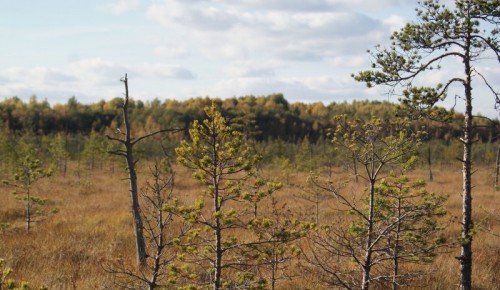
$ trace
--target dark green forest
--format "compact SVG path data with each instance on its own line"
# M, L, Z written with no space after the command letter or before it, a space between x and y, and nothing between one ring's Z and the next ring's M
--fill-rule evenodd
M232 122L242 124L255 141L280 139L287 142L299 142L305 138L314 144L323 137L328 129L332 127L334 116L345 114L351 119L367 120L374 117L387 121L398 113L399 105L386 101L359 101L324 104L320 102L310 103L289 103L282 94L274 94L267 96L247 96L225 99L212 99L205 96L182 101L168 99L163 101L156 99L152 101L131 100L129 105L132 124L134 128L170 127L187 128L195 120L201 120L204 116L203 108L210 105L213 100L217 103L223 115ZM39 135L48 135L57 133L89 135L92 131L100 132L122 126L121 108L123 100L119 97L107 101L103 100L92 104L80 104L75 97L71 97L66 104L50 105L46 100L40 101L33 95L27 103L16 97L10 98L0 102L0 116L4 127L15 133L33 133ZM414 124L426 130L430 138L448 142L454 137L460 137L463 114L447 111L451 118L446 122L430 122ZM499 121L480 118L476 118L476 138L482 142L494 142L499 132Z

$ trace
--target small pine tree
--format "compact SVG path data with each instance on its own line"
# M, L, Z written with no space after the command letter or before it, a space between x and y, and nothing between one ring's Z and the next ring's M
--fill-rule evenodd
M238 265L237 261L229 262L230 251L238 248L238 236L228 234L229 229L234 229L242 226L239 220L244 213L233 208L230 202L241 199L242 182L249 176L253 174L255 164L259 158L245 142L243 134L232 129L218 110L214 102L210 107L205 109L207 117L202 123L195 121L189 132L191 141L184 140L176 150L178 162L188 168L194 171L193 176L203 184L206 188L204 195L200 197L198 210L195 214L189 213L187 217L194 223L204 227L203 231L199 232L201 250L194 249L190 254L197 256L197 262L208 261L206 267L210 269L210 282L214 289L222 289L224 276L222 272L232 263L234 268ZM203 197L208 197L212 204L212 208L202 211L204 204Z
M25 211L26 231L29 233L35 217L38 212L34 211L37 206L45 205L46 199L34 195L33 191L33 187L39 180L51 175L51 170L44 168L40 160L36 156L36 152L32 144L28 144L21 139L18 143L16 155L16 161L12 180L5 180L4 183L11 186L16 190L13 193L19 201L24 202Z
M390 123L385 123L379 119L373 119L366 123L359 120L348 120L346 115L336 116L337 126L331 136L332 142L336 145L350 158L364 169L364 174L359 177L367 182L367 189L364 206L359 206L351 196L341 192L340 188L335 188L332 183L325 184L320 182L318 177L313 177L312 182L320 188L333 194L337 199L342 207L352 213L355 218L348 228L339 227L336 222L322 227L323 231L313 238L313 242L318 248L312 259L313 263L329 274L325 280L327 284L340 285L347 288L355 286L367 290L373 281L377 281L381 277L373 275L373 270L382 258L379 246L382 239L386 237L389 231L379 231L380 212L377 206L379 200L376 185L380 180L384 169L393 166L401 166L405 168L414 163L415 146L420 142L421 133L410 132L407 121L403 119L397 119ZM360 273L348 268L341 269L331 264L331 255L344 256L354 260ZM325 252L321 255L317 253Z
M421 180L411 181L409 177L404 174L397 175L393 171L389 176L381 181L376 187L377 200L376 205L379 218L377 227L387 232L381 244L385 246L392 265L387 267L391 272L382 275L390 278L393 290L407 284L413 278L423 274L417 270L403 269L402 265L410 263L428 263L432 261L438 248L444 246L446 241L443 234L443 227L439 225L438 218L446 214L443 205L448 197L428 192L425 188L425 182Z

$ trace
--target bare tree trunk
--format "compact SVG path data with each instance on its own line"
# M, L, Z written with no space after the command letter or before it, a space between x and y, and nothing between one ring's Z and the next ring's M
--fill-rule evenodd
M63 176L66 177L67 169L67 165L69 156L68 149L68 135L66 131L65 133L65 138L64 149L66 154L64 154L63 163L62 167L63 166L62 170L63 172Z
M392 288L393 290L397 290L398 288L398 284L397 280L399 272L399 246L401 230L401 222L397 222L396 234L394 243L393 264L393 271ZM398 219L400 219L402 214L401 213L402 208L401 205L401 200L402 199L398 198L398 216L397 214Z
M125 126L125 131L123 134L118 128L116 133L126 137L123 139L111 137L107 135L107 138L111 140L116 141L124 145L125 150L110 151L109 153L121 156L126 159L130 190L131 202L132 202L131 209L133 217L134 229L134 233L136 244L136 250L137 262L140 267L144 266L146 263L146 249L143 231L143 224L140 212L140 208L138 196L138 191L137 176L135 166L136 161L134 160L133 153L133 145L135 145L138 140L133 140L131 133L131 126L128 113L129 95L127 74L125 77L121 79L125 86L125 99L122 108Z
M77 148L77 169L78 185L82 184L81 183L81 171L80 173L81 167L81 147L80 138L78 138Z
M158 228L158 234L155 242L156 246L156 250L155 255L153 259L153 267L151 277L149 281L149 290L153 290L157 288L158 279L160 275L161 266L161 260L165 246L165 231L166 225L163 214L164 214L163 207L165 200L162 196L162 191L161 187L159 183L160 178L160 174L158 168L158 163L155 166L155 171L153 172L154 178L154 192L156 200L155 208L152 210L156 210L156 221ZM173 187L173 176L171 182L171 188L170 194L172 193ZM151 237L155 239L153 230L151 230Z
M432 153L430 141L428 143L428 153L427 158L429 173L429 181L433 181L432 163L432 157L431 153Z
M136 243L136 252L138 264L143 267L146 263L146 253L142 219L140 212L140 208L138 196L137 174L135 168L135 163L133 159L132 150L131 146L127 146L127 166L129 174L130 186L130 190L132 205L132 212L134 224L134 231Z
M276 275L278 268L278 255L276 251L276 247L273 241L272 259L272 264L271 283L271 290L275 290L276 279Z
M358 175L357 168L357 164L355 156L353 154L352 158L353 162L353 168L355 177L355 181L357 184L359 180Z
M213 198L214 206L214 212L216 216L215 221L215 266L215 273L213 284L213 289L217 290L221 289L222 283L221 284L222 258L223 254L222 243L222 227L220 219L221 201L219 198L219 176L217 170L219 165L219 161L217 153L216 143L215 137L212 137L213 154L212 158L214 167L212 174L212 183L214 187L214 194Z
M213 283L213 289L216 290L221 289L221 285L222 257L223 252L222 247L222 238L221 225L220 218L218 214L220 210L220 206L218 198L218 190L217 188L214 200L214 205L215 213L217 213L215 228L216 255L215 264L215 275Z
M497 149L496 162L496 167L495 184L495 188L499 187L498 186L499 179L500 167L500 145Z
M319 213L320 197L320 193L316 188L315 190L315 223L318 224L319 224Z
M137 259L139 266L144 266L146 263L146 248L144 239L142 218L140 212L140 208L138 194L137 176L135 166L135 161L133 157L133 146L131 132L131 127L128 112L129 93L128 88L128 79L126 74L123 80L125 87L125 101L123 105L123 113L126 131L126 137L125 142L127 166L130 182L130 190L132 205L132 210L134 225L134 230L136 242L136 249Z
M28 184L27 194L26 205L26 229L28 234L30 232L31 224L31 201L30 190L29 188L30 184Z
M181 129L162 129L142 136L137 138L132 137L131 130L131 126L128 113L129 97L128 82L127 73L121 80L125 86L125 99L122 108L125 126L125 132L121 132L117 127L115 134L119 134L119 137L106 136L109 140L121 143L125 148L125 150L121 149L108 151L108 153L120 156L126 159L127 165L127 170L129 175L131 199L132 203L132 211L136 244L136 252L138 264L141 267L146 264L146 249L143 231L143 223L141 215L138 194L138 185L136 169L136 161L133 156L133 148L135 144L147 138L163 132L170 132L181 131Z
M370 274L372 259L372 248L373 232L374 210L375 186L375 180L371 178L370 179L369 208L368 223L365 258L362 266L363 274L362 286L361 290L368 290L370 282Z
M472 113L471 70L469 54L470 56L470 51L467 49L465 54L466 56L464 60L465 67L465 71L467 78L464 84L465 88L465 100L466 102L465 111L463 145L464 150L463 159L463 208L461 245L460 268L461 275L460 280L460 290L472 290L472 230L473 226L472 215L472 162L471 158L472 144L472 121L473 117ZM470 37L468 37L466 47L470 48Z

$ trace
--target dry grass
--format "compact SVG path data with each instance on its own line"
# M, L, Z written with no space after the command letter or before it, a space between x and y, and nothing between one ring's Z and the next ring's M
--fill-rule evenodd
M52 289L104 289L112 287L112 278L102 268L103 262L121 258L134 261L134 253L128 184L123 171L113 173L108 170L95 171L78 177L73 167L65 177L60 175L42 181L34 188L39 195L51 199L45 209L49 211L56 206L60 211L56 214L49 214L45 220L36 224L31 233L26 234L24 229L22 204L17 201L9 194L10 189L4 186L0 187L0 223L11 223L11 228L0 233L0 255L15 272L14 278L32 281L31 285L45 285ZM474 289L500 289L500 237L495 237L491 233L500 234L500 193L493 188L494 179L491 168L479 168L474 177L474 214L477 231L474 242ZM452 241L457 239L460 230L459 221L461 210L461 175L460 168L446 168L434 168L435 181L428 183L428 189L437 193L449 194L450 198L446 205L450 217L457 217L450 222L446 230ZM460 252L456 246L441 255L430 265L426 266L429 273L422 283L426 289L452 289L456 287L459 273L459 264L455 258ZM286 203L289 208L304 219L313 220L312 214L313 204L298 197L302 194L297 187L286 186L275 195L280 202ZM190 173L177 167L176 191L180 199L189 202L203 189L191 178ZM283 289L323 289L316 284L314 275L304 274L292 282L282 285ZM331 210L334 200L330 199L322 202L320 210L320 221L325 222L340 213ZM297 173L291 176L291 182L295 184L305 184L306 174ZM425 170L416 170L412 175L425 178L426 174ZM141 179L145 179L147 171L143 167ZM270 176L279 176L279 172L273 169ZM492 213L496 214L496 220L492 217ZM337 176L343 175L339 170Z

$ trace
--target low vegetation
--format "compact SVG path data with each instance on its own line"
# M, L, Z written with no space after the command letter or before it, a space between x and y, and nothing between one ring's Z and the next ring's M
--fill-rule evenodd
M298 143L275 141L260 142L245 135L238 125L220 115L215 102L207 111L207 119L194 125L187 140L177 144L175 137L152 138L147 147L137 150L140 162L135 162L141 203L141 215L144 222L146 261L140 266L136 265L134 225L130 212L127 163L106 153L117 148L95 133L83 139L80 150L59 152L56 159L51 156L58 150L48 150L42 136L5 134L3 153L7 164L17 164L7 153L27 140L40 145L32 154L51 169L59 168L30 186L30 192L44 201L44 207L59 209L54 214L46 215L26 232L25 217L19 203L10 194L11 185L7 183L0 188L1 255L5 265L14 270L9 276L13 279L49 288L96 289L226 288L265 289L397 288L414 287L445 289L457 287L456 252L460 245L460 163L437 158L432 168L433 180L425 182L429 175L427 162L418 162L419 146L427 135L413 131L410 123L403 120L387 123L381 119L354 121L343 115L336 118L337 129L316 142L302 141ZM498 238L500 222L496 212L498 208L494 162L477 167L475 226L474 288L491 289L500 282L496 274L500 270ZM435 150L452 151L454 142L449 145L429 146ZM15 176L15 170L3 170L3 178L8 180Z
M18 281L30 281L30 285L44 285L50 289L113 289L116 278L113 274L103 270L103 264L124 263L131 266L135 265L135 246L133 233L133 224L127 192L128 186L123 180L125 172L112 172L110 168L96 169L79 178L75 172L77 164L71 160L67 177L60 175L40 181L36 190L44 194L51 206L60 208L60 212L37 224L26 235L22 211L19 211L19 203L11 197L7 187L2 187L0 198L1 205L0 221L10 224L9 228L0 232L0 253L8 266L14 270L10 277ZM444 235L449 241L449 246L439 250L433 260L421 265L404 265L404 271L419 271L423 274L410 282L412 286L433 289L451 289L457 286L457 266L456 256L460 226L457 218L461 212L459 166L436 166L434 171L435 181L427 183L426 189L430 192L449 195L449 199L442 205L448 214L439 221L444 227ZM495 189L491 185L494 180L494 170L490 167L479 167L476 172L477 180L476 189L478 193L474 201L478 206L474 216L478 222L474 249L475 253L474 284L477 289L494 289L500 282L497 274L500 270L500 263L497 257L500 250L499 238L492 234L500 234L500 221L494 215L500 206ZM301 268L307 263L300 254L300 250L295 250L296 259L289 262L281 273L286 275L276 281L276 289L332 289L321 284L318 270ZM273 194L275 199L303 222L315 222L314 204L305 202L300 196L304 194L300 188L284 183L283 188ZM199 183L191 177L191 172L175 164L176 178L176 190L179 202L192 203L200 193ZM319 224L337 222L344 213L335 209L338 202L333 195L320 204ZM289 179L293 184L305 183L310 174L296 171ZM272 201L266 199L259 209L263 216L273 217ZM426 177L428 172L422 168L408 173L412 180ZM354 179L345 173L344 168L334 167L334 177ZM282 172L275 166L269 166L264 171L271 176L279 176ZM343 189L347 192L359 191L362 185L352 182ZM140 175L145 178L149 176L148 165L143 165ZM305 242L297 242L306 255L308 246ZM337 258L333 257L331 263L337 263ZM171 226L178 230L180 224Z

